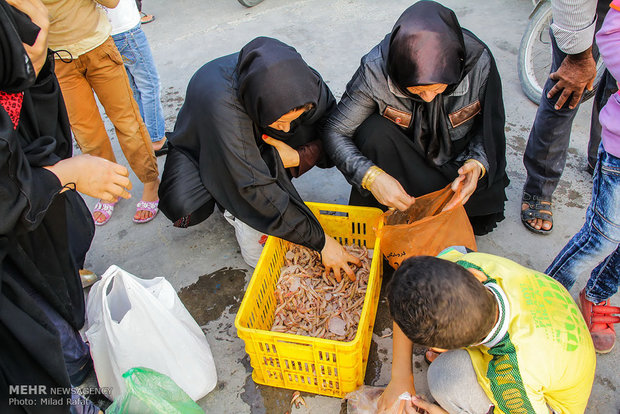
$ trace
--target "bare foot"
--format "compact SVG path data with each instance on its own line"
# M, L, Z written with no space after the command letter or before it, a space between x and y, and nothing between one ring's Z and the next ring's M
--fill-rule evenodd
M152 142L152 146L154 151L158 151L159 150L163 147L166 142L166 138L165 137L160 140L155 142Z
M101 210L105 211L109 213L109 216L106 220L106 215L100 211L93 211L92 215L94 220L97 225L101 225L106 223L110 219L114 209L116 202L111 205L111 207L106 207L111 204L100 199L96 206L97 207L101 205Z
M141 200L147 201L154 201L158 200L158 191L160 180L158 179L149 183L145 183L142 195ZM141 211L137 211L133 218L136 220L144 220L149 218L153 216L153 213L143 210Z
M143 12L141 12L141 22L142 24L146 24L152 22L155 18L155 16L153 15L147 14Z
M94 212L93 215L94 220L98 223L102 223L105 219L105 217L102 213L98 212Z
M531 226L538 230L542 229L546 231L551 230L553 224L551 221L539 219L526 220ZM522 211L526 210L530 206L526 203L522 203ZM542 213L552 215L552 212L549 210L538 210ZM540 204L551 206L551 202L547 201L540 201Z

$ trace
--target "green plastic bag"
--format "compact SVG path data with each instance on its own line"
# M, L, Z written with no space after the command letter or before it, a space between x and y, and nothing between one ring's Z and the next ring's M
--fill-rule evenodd
M115 400L111 406L106 410L106 414L142 414L146 413L161 414L204 414L203 410L169 377L156 371L146 368L139 367L130 369L122 375L127 388L125 392Z

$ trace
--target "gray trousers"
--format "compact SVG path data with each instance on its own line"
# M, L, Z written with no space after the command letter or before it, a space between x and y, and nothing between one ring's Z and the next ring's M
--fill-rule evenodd
M429 389L433 397L441 407L451 414L485 414L489 412L492 403L479 384L471 360L467 351L460 349L443 353L433 361L428 370L427 377Z
M555 111L554 106L560 94L556 94L552 99L547 98L547 94L556 82L551 79L547 79L523 157L523 161L527 174L524 191L530 194L539 196L545 200L550 200L560 180L566 161L573 119L578 111L579 105L571 110L566 107ZM588 145L588 162L594 168L599 143L601 127L598 118L600 110L607 100L617 89L615 81L607 70L598 87L593 107L591 122L590 141ZM555 72L559 67L566 56L558 47L554 37L550 31L552 43L552 63L551 72ZM596 30L599 30L609 8L609 0L598 0ZM593 51L594 58L598 58L598 50L594 44Z

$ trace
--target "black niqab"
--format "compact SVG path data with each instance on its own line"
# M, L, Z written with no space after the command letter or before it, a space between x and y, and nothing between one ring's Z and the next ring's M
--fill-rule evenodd
M389 37L387 48L386 68L389 76L401 92L414 99L413 114L415 121L411 132L413 140L418 150L432 166L441 166L456 156L451 140L444 110L443 97L453 92L477 61L485 47L481 45L473 50L466 50L463 35L463 31L453 11L433 1L420 1L407 9L397 21ZM425 102L417 95L409 93L406 87L434 84L438 83L449 85L443 93L438 95L430 102Z
M317 76L303 60L300 54L292 47L272 38L259 37L247 44L240 52L237 66L239 98L252 121L260 127L265 128L285 114L293 109L309 103L316 105L320 93L322 80Z

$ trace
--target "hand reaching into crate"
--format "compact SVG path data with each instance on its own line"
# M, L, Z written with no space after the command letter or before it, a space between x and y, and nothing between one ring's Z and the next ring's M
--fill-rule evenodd
M341 270L344 271L351 281L355 281L356 277L354 272L349 265L349 263L354 263L357 267L361 266L361 262L359 258L355 257L346 251L341 244L331 237L325 234L325 244L323 249L321 252L321 259L327 274L333 271L337 282L341 282Z

